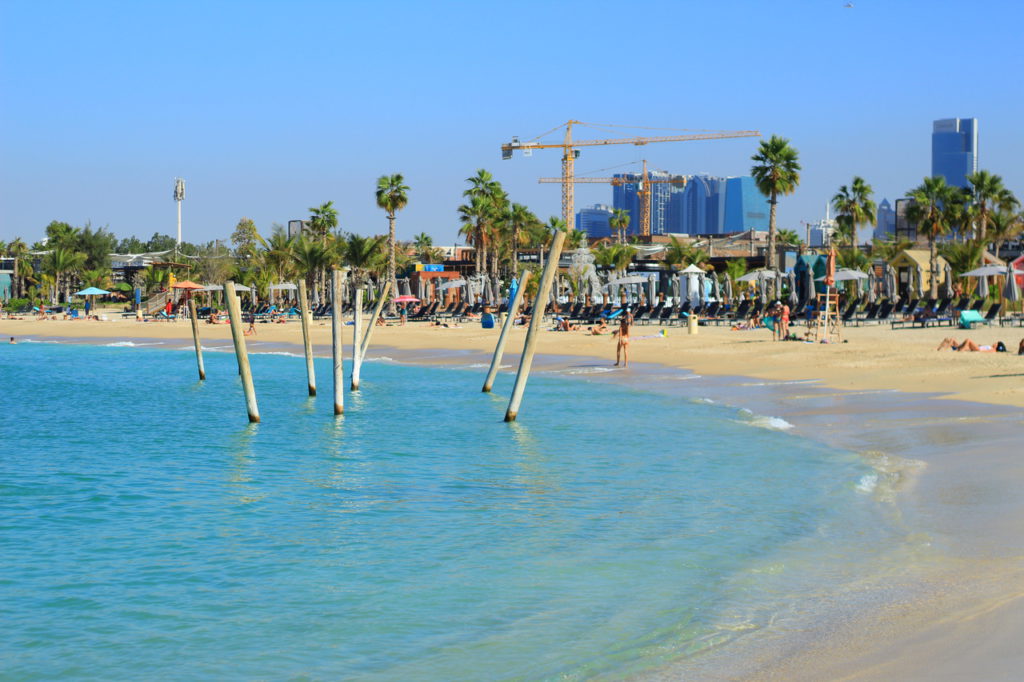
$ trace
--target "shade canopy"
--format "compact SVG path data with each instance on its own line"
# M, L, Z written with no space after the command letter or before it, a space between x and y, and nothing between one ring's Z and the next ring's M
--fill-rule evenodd
M97 287L92 286L77 292L73 295L80 296L84 296L105 295L110 293L109 291L97 288Z
M680 271L683 274L704 274L704 270L703 270L694 264L690 264L684 269Z
M868 274L861 271L845 268L836 269L833 280L837 282L844 281L865 280L869 278ZM825 281L827 276L827 275L816 279L816 281Z
M420 299L416 297L409 295L403 295L395 298L393 302L399 303L414 302L418 302Z
M768 280L773 280L777 277L778 273L776 270L760 269L748 273L738 278L737 281L742 282L748 282Z
M647 283L648 279L648 276L632 275L609 281L607 286L612 286ZM702 274L702 271L697 271Z
M176 283L173 288L176 289L194 290L198 290L203 288L203 286L194 282L187 280Z
M285 283L274 284L270 285L269 289L273 291L285 290L292 291L299 289L296 284L292 283L285 282Z
M224 288L223 285L215 284L209 284L204 286L198 290L205 291L223 291ZM236 291L249 292L251 291L251 288L245 285L236 283L234 287Z
M993 265L982 266L961 274L960 277L979 277L996 276L1009 275L1009 270L1007 266L997 265ZM1023 270L1014 270L1013 274L1017 275L1024 274Z

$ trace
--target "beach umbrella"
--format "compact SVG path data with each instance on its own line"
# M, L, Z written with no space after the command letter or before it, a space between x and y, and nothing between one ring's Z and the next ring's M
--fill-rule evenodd
M511 280L508 292L508 301L510 305L515 296L519 286L518 279L514 276Z
M457 279L449 280L440 285L438 288L441 291L446 291L451 288L456 287L460 287L466 284L466 280L461 278Z
M815 287L813 274L813 270L809 265L804 271L803 283L804 297L804 301L810 301L815 295Z
M767 304L767 297L766 284L767 280L760 280L757 282L758 296L758 300L761 305Z
M1005 284L1002 291L1003 298L1010 302L1016 302L1021 300L1021 292L1017 282L1012 264L1007 265L1005 277Z
M711 279L712 285L712 295L716 301L721 301L721 285L719 279L717 275L712 275Z
M626 276L609 281L607 286L618 286L622 285L642 283L646 282L646 278L638 275L632 275L630 276Z
M294 291L298 289L297 285L293 283L284 282L284 283L273 284L268 288L272 291ZM180 288L177 285L176 288Z
M759 269L750 272L742 276L737 279L738 282L752 282L764 280L773 279L777 276L777 271L766 269Z
M409 278L406 277L399 280L399 296L407 296L412 297L410 282Z
M657 287L656 276L654 273L650 273L648 280L648 303L652 304L656 297L656 291Z
M393 302L400 303L417 302L421 299L410 295L402 295L395 298Z
M845 268L841 268L833 272L833 283L843 281L855 281L866 280L870 277L868 274L861 271ZM826 281L828 277L827 275L816 279L816 281Z
M924 297L924 293L923 270L919 264L916 269L917 276L916 287L917 294L918 298Z
M671 280L673 296L673 300L677 305L681 300L681 275L675 274Z
M423 300L426 294L425 281L422 277L417 277L417 297L421 300Z
M491 279L484 275L483 287L483 291L486 303L492 303L495 299Z
M979 267L961 274L960 277L974 277L1001 276L1007 274L1007 266L1004 266L992 264ZM1016 270L1015 274L1024 274L1024 271Z
M834 285L835 281L837 253L833 246L830 250L826 259L826 273L824 277L819 279L824 281L826 287L831 287Z
M777 271L774 281L774 287L773 298L781 300L782 296L783 282L784 273L780 271Z
M892 265L887 263L885 267L884 280L884 284L887 298L894 303L898 303L900 299L897 283L897 274L895 269Z
M947 262L944 267L944 280L942 293L942 297L951 299L954 295L952 284L952 270L950 265Z
M186 280L175 283L173 287L174 289L191 290L199 290L203 288L203 286L189 280Z
M111 292L92 286L74 293L73 295L78 296L86 296L105 295Z
M733 286L731 278L726 275L724 282L724 292L726 300L731 304L733 300Z
M795 307L798 304L799 300L796 287L796 279L795 272L791 270L787 274L787 281L789 292L787 301L791 308Z

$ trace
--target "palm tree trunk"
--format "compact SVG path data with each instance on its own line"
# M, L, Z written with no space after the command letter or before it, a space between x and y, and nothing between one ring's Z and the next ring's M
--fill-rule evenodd
M938 298L938 280L936 275L937 269L937 243L934 236L929 239L930 253L930 261L929 265L930 269L930 296L933 301Z
M512 272L512 276L517 276L518 266L518 243L520 238L520 234L518 226L513 228L512 249L512 261L511 265Z
M776 257L775 245L776 237L777 194L772 190L770 201L769 228L766 263L766 267L774 270Z
M388 214L389 225L388 250L388 264L387 277L391 287L390 289L391 293L390 300L388 304L388 315L393 317L396 313L396 307L393 299L397 294L396 268L395 259L395 217L393 212Z

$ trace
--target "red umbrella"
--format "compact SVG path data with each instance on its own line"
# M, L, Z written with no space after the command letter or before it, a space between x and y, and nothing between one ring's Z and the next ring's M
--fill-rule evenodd
M411 302L419 302L419 298L409 295L403 295L395 298L394 302L398 303Z
M837 255L834 246L830 250L826 260L826 272L824 281L827 287L835 286L836 264Z

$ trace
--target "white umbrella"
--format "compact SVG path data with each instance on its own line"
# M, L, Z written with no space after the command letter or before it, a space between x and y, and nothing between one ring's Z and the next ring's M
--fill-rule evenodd
M841 268L836 271L834 278L835 282L846 281L865 280L869 278L868 274L861 271L845 268ZM825 281L825 276L817 278L816 281Z
M456 287L460 287L466 284L466 279L461 279L449 280L438 287L438 291L445 291L451 288Z
M731 279L727 275L724 281L724 291L726 300L731 304L733 300L733 287Z
M799 301L796 288L796 279L795 272L791 270L787 274L789 292L788 297L788 303L791 308L795 307Z
M293 291L298 289L296 284L292 283L284 282L286 283L273 284L268 288L272 291L279 291L283 290L288 291Z
M717 275L711 275L712 290L712 294L713 298L717 301L721 301L721 288L719 279Z
M999 276L1006 275L1008 271L1007 268L1012 266L993 265L982 266L961 274L960 277L970 277ZM1023 270L1014 270L1014 274L1024 274Z
M681 300L681 276L677 274L672 277L673 300L677 305Z
M895 304L900 301L897 283L897 274L895 269L892 265L887 263L885 267L884 280L885 293L888 299Z
M223 285L215 284L209 284L196 291L223 291ZM247 286L242 284L236 283L234 287L236 291L246 292L250 292L251 288Z
M778 273L774 270L760 269L748 273L738 278L737 281L742 282L751 282L764 280L775 279Z
M703 274L703 270L694 264L691 264L681 271L682 274Z
M623 277L609 281L607 286L617 286L631 284L641 284L647 281L646 277L637 275Z
M918 299L924 296L923 269L919 264L916 269L917 276L916 287Z
M813 269L809 264L804 271L803 283L804 297L805 302L809 302L814 297L816 292L814 282Z
M944 279L942 296L945 298L950 299L954 296L952 285L952 272L951 267L947 262L944 267Z

